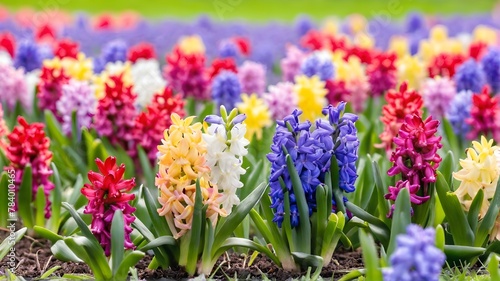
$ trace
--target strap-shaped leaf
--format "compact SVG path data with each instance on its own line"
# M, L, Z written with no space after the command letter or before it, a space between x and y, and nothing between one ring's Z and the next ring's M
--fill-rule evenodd
M53 173L53 180L55 187L51 193L52 197L51 212L51 229L56 232L59 230L60 218L61 211L62 195L62 186L59 171L56 165L52 161L51 166ZM74 193L79 193L78 191Z
M278 258L270 252L269 248L248 239L243 238L231 237L226 240L216 251L213 256L215 257L219 257L225 252L231 248L236 247L241 247L246 248L263 253L267 256L276 264L281 264Z
M75 221L78 226L78 227L81 232L88 240L94 244L94 246L99 246L99 247L103 253L102 249L100 246L100 244L90 230L88 226L83 220L74 208L66 202L63 202L62 205L65 209L67 209L71 216Z
M27 227L23 227L15 232L15 236L14 240L9 239L11 238L4 239L0 245L0 260L2 260L9 252L13 245L11 244L13 243L15 244L16 243L24 236L27 230Z
M366 272L366 280L383 280L381 271L379 269L379 265L376 247L372 236L367 233L365 229L360 229L359 234L363 256L363 261L365 266Z
M159 206L158 200L155 200L151 194L148 188L143 188L143 195L144 199L146 202L146 206L153 224L153 228L157 235L156 234L157 237L162 236L171 236L171 232L170 231L167 223L164 217L160 217L158 214L157 209Z
M488 236L491 232L494 226L497 217L500 211L500 180L497 185L495 193L487 212L485 216L481 222L478 229L476 237L475 246L482 246L485 242Z
M44 187L40 186L37 191L35 199L35 224L38 225L45 225L45 215L46 197L44 191Z
M134 268L139 261L145 256L144 252L138 251L128 251L125 255L114 277L115 280L127 280L128 274L130 268Z
M315 268L315 271L311 280L315 280L318 279L319 275L320 275L323 264L323 258L319 256L300 252L292 252L292 255L297 263L300 264L302 269L306 269L310 267Z
M387 251L387 255L391 256L396 247L396 240L397 235L401 234L406 233L407 226L411 224L411 204L410 200L409 191L406 187L400 190L395 203L395 208L393 214L392 220L391 233L389 245Z
M388 202L384 197L383 195L387 192L387 187L383 182L380 170L379 165L376 161L372 161L372 168L373 178L377 192L377 193L379 212L381 214L385 217L386 213L387 215L390 207Z
M48 240L53 244L60 240L63 240L64 238L64 237L50 230L40 226L34 226L34 230L39 236L44 238Z
M124 227L124 221L123 214L121 210L116 210L113 216L111 228L111 259L112 265L111 265L113 277L116 274L123 259L124 253L124 244L125 240L124 238L125 234Z
M51 251L57 259L62 261L69 262L82 262L82 258L81 260L68 246L64 241L65 240L59 240L54 243L51 247Z
M486 251L486 249L481 247L477 247L457 245L445 245L444 248L444 252L447 257L447 261L461 261L468 260L479 257L481 255Z
M142 146L138 145L137 147L139 160L146 183L148 187L154 187L155 185L155 168L151 166L150 161Z
M83 261L88 264L92 271L94 275L96 280L110 280L112 277L112 272L110 268L101 246L94 243L86 237L82 236L75 237L68 237L63 240L69 248Z
M176 246L177 244L177 240L170 236L162 236L152 240L140 249L140 251L144 252L149 250L155 248L166 245L172 246Z
M34 225L34 214L31 204L33 200L32 174L32 169L29 164L24 168L22 179L19 190L18 205L18 213L23 221L24 225L31 229Z
M11 207L9 207L9 199L14 197L12 197L8 195L9 189L9 177L7 173L8 172L2 172L0 175L0 207L1 205L0 212L0 226L5 227L8 219L9 217L9 210ZM13 207L13 203L12 201L11 206ZM11 187L13 186L12 184Z
M70 144L68 139L63 135L62 130L59 123L56 119L51 111L47 110L46 109L44 113L45 115L45 122L48 133L52 142L56 143L59 146L65 146Z
M198 179L196 182L196 190L194 207L192 223L191 229L189 232L189 236L185 237L190 239L189 240L187 259L186 270L191 276L195 273L196 269L196 265L198 260L198 254L200 251L199 247L201 243L202 228L204 224L204 220L205 214L203 213L204 205L202 199L202 194L200 184ZM186 249L182 248L181 251Z
M484 197L484 193L482 189L479 189L470 206L468 214L467 213L468 222L472 230L475 232L476 230L479 218L479 213L482 206L483 201Z

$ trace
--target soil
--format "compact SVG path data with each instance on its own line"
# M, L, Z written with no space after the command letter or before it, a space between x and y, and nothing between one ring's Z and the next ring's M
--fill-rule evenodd
M50 242L46 240L36 240L26 236L15 245L17 256L17 266L15 274L27 278L33 278L40 277L47 270L55 266L61 266L61 268L54 272L54 276L62 276L65 274L90 274L90 268L84 263L62 262L54 258L50 251ZM214 279L222 280L226 280L237 277L237 279L256 280L262 279L263 275L272 280L287 280L305 275L305 272L299 273L294 273L285 271L277 267L271 260L264 256L260 255L255 259L251 266L247 266L250 257L236 253L230 253L221 257L213 269L217 269L214 275ZM335 279L347 273L351 270L363 267L361 253L358 251L353 252L340 249L334 255L331 263L322 270L321 276L325 278L329 278L333 276ZM181 280L189 278L188 274L180 267L172 267L168 269L163 269L151 270L147 268L152 257L147 255L136 266L140 278L146 280ZM0 262L0 271L3 272L8 269L7 258ZM5 232L1 232L0 237L2 241L5 236Z

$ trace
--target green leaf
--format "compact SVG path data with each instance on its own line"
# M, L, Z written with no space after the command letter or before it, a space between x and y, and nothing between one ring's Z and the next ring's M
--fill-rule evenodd
M307 269L309 267L315 268L315 272L313 276L312 280L316 280L319 276L321 272L321 270L323 266L323 258L319 256L304 253L300 252L292 252L291 254L297 262L299 264L300 264L303 269Z
M383 221L376 217L368 213L364 210L349 201L346 204L348 210L354 215L370 224L374 225L378 227L387 233L387 238L389 238L389 235L390 231L386 224Z
M74 110L72 111L71 120L71 138L73 147L78 147L79 144L81 139L81 131L79 126L78 125L77 113L76 110Z
M114 239L111 239L111 251L112 271L113 277L117 272L119 267L123 259L124 253L125 232L124 231L124 220L123 215L121 210L116 210L113 216L111 228L111 237Z
M396 240L397 235L401 234L406 233L407 226L411 224L411 204L410 200L409 191L406 187L400 190L395 203L395 208L393 214L390 240L389 245L387 251L387 255L391 256L396 247Z
M163 248L158 246L159 247L153 247L152 250L153 250L155 254L155 258L154 260L159 263L162 267L167 268L170 264L170 258L168 254ZM136 217L136 218L132 224L133 227L138 230L145 239L151 243L151 242L155 240L155 237L153 233L141 222L139 218ZM159 239L165 237L172 237L170 236L162 236L157 239ZM141 250L146 251L146 250L141 249Z
M481 189L480 188L473 200L469 209L467 216L470 227L473 231L476 231L477 226L479 218L479 213L483 202L484 194L483 190Z
M55 266L53 267L48 270L43 274L40 277L40 279L49 279L50 276L56 271L62 268L61 266Z
M340 178L339 172L340 172L337 159L335 155L334 154L331 158L331 164L330 171L331 173L332 195L335 200L336 204L336 207L339 212L346 213L345 205L338 202L344 202L343 199L343 192L340 188L339 180Z
M63 191L59 172L57 166L52 161L51 166L53 173L53 180L55 187L52 193L51 216L51 229L56 232L59 230L60 215L61 213L62 193Z
M452 174L455 169L455 159L454 155L452 151L448 151L443 159L443 161L441 162L438 170L442 173L446 180L451 182L452 178Z
M171 236L171 233L168 226L166 221L165 218L159 216L157 210L159 208L159 204L157 200L153 199L153 197L149 191L148 188L143 188L143 195L144 199L146 202L146 206L153 224L153 227L159 236Z
M326 189L331 188L321 184L317 186L315 195L316 197L317 207L316 218L316 222L313 226L314 230L312 235L317 239L313 239L314 247L313 254L320 254L323 242L325 231L329 222L328 217L331 212L331 209L327 209L327 193Z
M9 253L11 248L24 236L27 230L27 227L23 227L15 232L14 235L13 239L10 238L10 236L3 240L1 244L0 245L0 260L4 259L5 256Z
M144 257L145 253L144 253L140 251L129 251L125 256L116 273L114 276L116 281L117 280L127 280L128 274L130 268L134 268L140 260Z
M35 200L35 221L36 225L45 225L45 215L46 197L44 191L44 187L40 186L38 189Z
M490 260L487 267L489 273L491 278L491 280L500 280L500 279L499 261L496 254L491 254L490 256Z
M299 214L301 218L309 218L309 211L307 202L305 196L304 190L302 186L300 178L291 158L291 157L287 152L286 160L288 169L290 176ZM311 253L311 230L310 221L307 219L301 219L297 227L298 235L303 242L297 245L297 252Z
M435 239L436 247L443 251L444 251L445 243L445 234L444 229L441 224L436 227L436 237Z
M471 259L479 256L483 254L486 250L485 248L477 247L466 246L456 245L445 245L444 248L444 252L447 257L447 260L452 261L461 261Z
M34 220L33 209L31 205L33 199L32 174L32 170L29 164L25 168L23 174L18 196L18 212L20 216L23 221L24 225L31 229L34 225Z
M48 240L53 244L60 240L63 240L64 238L64 237L50 230L40 226L34 226L34 230L39 236L44 238Z
M366 272L366 280L383 280L381 271L379 269L379 265L376 247L372 236L367 233L365 229L360 229L359 234L361 245L363 256L363 262L365 266Z
M4 228L7 224L9 217L9 207L9 198L14 198L8 195L9 189L9 177L7 173L8 172L4 172L0 174L1 178L0 179L0 207L1 205L0 212L0 226ZM10 204L13 205L13 202Z
M192 114L198 116L195 118L195 122L203 122L205 117L208 115L213 114L215 105L214 104L213 102L206 102L203 109L199 114Z
M201 240L202 227L204 222L203 217L204 219L203 209L204 205L202 199L201 189L200 184L198 179L196 182L196 190L194 206L193 217L192 224L190 232L189 230L190 238L188 235L189 241L187 259L186 270L192 277L196 270L196 266L198 259L199 248ZM181 251L185 250L187 249L182 248Z
M64 241L74 254L89 266L92 271L94 275L96 280L110 280L112 276L112 273L105 256L102 248L100 245L96 245L90 240L86 237L82 236L78 236L76 237L68 237L64 239Z
M67 138L63 135L62 130L58 122L51 111L47 110L45 110L45 122L48 133L52 142L53 142L59 146L66 146L70 144Z
M100 244L90 230L88 226L83 220L74 208L66 202L62 202L62 207L68 210L72 218L74 219L77 224L79 229L84 236L95 245L94 246L98 245L102 252L102 247L101 249Z
M387 186L383 185L382 177L380 172L379 165L376 161L372 161L372 171L377 192L378 204L380 214L384 215L384 216L389 213L389 209L390 207L388 201L384 198L383 193L384 195L387 191Z
M280 262L276 256L272 254L270 250L266 247L248 239L242 238L233 237L226 239L217 250L213 256L221 256L225 252L230 249L234 247L242 247L257 251L264 254L270 258L275 264L280 264Z
M460 146L458 142L458 138L454 132L453 128L450 123L446 118L442 118L441 123L442 126L444 130L444 133L448 142L450 146L450 149L454 151L457 155L460 150Z
M145 252L151 249L165 245L175 246L177 245L177 241L171 236L161 236L163 237L159 237L152 240L147 244L141 248L140 247L140 251Z
M500 211L500 180L497 185L495 193L487 212L480 224L477 233L476 240L474 244L476 246L482 246L491 232Z
M143 148L139 145L137 147L139 160L141 165L142 171L148 187L154 187L155 185L155 171L153 167L151 166L150 161L148 157Z

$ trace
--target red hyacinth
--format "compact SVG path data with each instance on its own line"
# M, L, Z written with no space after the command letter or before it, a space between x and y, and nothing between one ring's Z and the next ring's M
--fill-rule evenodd
M481 41L479 41L472 43L469 47L469 56L473 58L477 61L479 61L482 57L488 50L488 45L485 43Z
M251 51L251 45L249 39L245 37L237 36L235 37L233 37L232 40L236 45L241 53L242 54L245 56L246 56L250 55Z
M208 88L209 82L209 78L204 65L205 63L205 55L200 53L186 54L176 47L172 53L168 54L166 58L167 64L164 69L164 76L174 91L181 93L183 97L192 97L197 100L205 100L209 99L209 93Z
M41 72L40 79L38 85L38 105L41 110L45 110L47 109L54 113L54 114L61 122L61 118L57 112L56 105L62 94L62 86L68 82L70 78L65 74L64 69L48 68L50 67L43 66Z
M350 97L350 93L347 87L345 81L337 80L327 80L325 84L325 89L327 89L327 94L326 96L328 103L335 106L336 105L340 102L343 101L350 100L349 95Z
M115 157L108 157L104 162L98 158L95 161L100 172L88 171L88 178L90 183L84 185L80 192L90 201L84 210L84 214L92 214L91 231L100 243L104 250L106 255L109 256L111 252L111 225L114 214L117 209L123 211L125 239L124 246L127 249L134 249L134 245L129 237L132 230L130 224L136 219L132 214L136 209L128 203L135 198L135 195L129 193L135 185L135 178L124 180L125 167L124 163L117 167Z
M52 42L55 40L56 36L56 31L54 27L49 24L42 24L36 29L35 34L35 40L38 42Z
M135 143L141 145L144 149L148 156L152 165L154 166L157 159L158 146L161 142L164 130L169 128L172 123L170 117L172 113L177 113L182 119L185 115L184 108L184 101L180 95L173 95L171 88L167 87L164 90L155 94L151 103L144 112L140 113L136 119L134 131Z
M140 43L135 45L130 48L128 52L127 59L133 63L134 63L139 59L152 59L156 58L156 53L155 49L153 45L147 42L142 42Z
M417 204L421 204L427 201L430 197L429 184L436 182L436 172L442 159L437 152L442 146L440 137L435 135L438 129L439 121L434 119L430 116L424 121L418 114L407 115L399 131L399 135L394 138L394 144L397 146L390 159L394 166L388 170L387 175L392 176L400 175L401 179L393 186L389 187L389 193L385 195L385 198L395 201L401 188L408 188L412 203Z
M381 120L385 126L384 131L380 134L381 144L376 145L376 147L384 148L389 154L392 150L393 139L397 134L405 117L409 114L414 114L421 115L422 111L423 101L419 93L414 90L409 90L406 82L403 82L398 91L391 89L385 97L387 104L383 106Z
M111 75L105 86L105 96L98 101L97 110L94 119L95 128L98 134L103 137L107 137L112 144L120 144L124 149L128 150L134 139L133 130L135 125L136 109L134 105L136 97L135 93L132 92L132 86L126 85L121 74L120 75Z
M464 62L466 58L461 54L455 54L441 53L433 58L428 68L428 72L430 77L432 78L436 76L447 77L453 77L456 71L456 68Z
M54 49L54 55L59 58L65 58L65 57L77 59L77 57L79 50L79 46L78 42L73 41L70 39L63 39L59 41L58 41Z
M51 203L49 199L50 191L54 189L54 184L48 179L53 172L50 166L52 154L49 149L50 145L50 139L45 135L43 123L35 123L29 124L21 115L18 119L19 125L14 127L13 131L8 136L9 143L6 148L6 156L11 163L5 170L15 170L15 180L16 192L20 186L24 171L27 165L31 165L32 173L32 192L34 201L39 187L42 186L46 197L45 217L50 219L51 213L50 207Z
M210 79L211 80L221 72L224 70L230 71L234 73L237 73L237 68L235 60L231 57L227 57L229 58L217 58L213 60L211 65L207 70L208 75Z
M471 140L477 139L481 135L487 136L489 135L493 137L497 142L500 141L500 111L498 97L496 96L490 96L489 89L486 85L480 94L474 94L472 98L472 105L470 114L470 118L466 118L466 123L470 125L470 130L466 137Z
M373 60L376 55L376 53L373 49L360 47L361 46L353 46L345 49L345 54L344 58L346 61L350 58L348 57L354 56L360 59L361 62L365 64L372 64Z
M367 68L367 73L371 91L374 96L381 96L387 91L395 87L397 82L397 70L395 65L395 61L397 57L393 51L388 53L380 53L374 56L371 64Z
M11 33L7 32L0 34L0 50L7 51L5 52L9 53L12 58L14 58L15 50L16 48L15 39L12 35Z

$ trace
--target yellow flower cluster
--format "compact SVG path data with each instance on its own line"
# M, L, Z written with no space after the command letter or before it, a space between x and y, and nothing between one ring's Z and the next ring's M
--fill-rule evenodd
M108 78L113 75L123 73L122 78L126 86L130 86L134 83L132 81L131 68L131 64L127 61L125 64L120 62L113 64L113 66L108 65L101 73L97 74L92 77L92 83L94 87L94 92L97 99L102 99L105 95L105 85L113 82Z
M86 81L90 80L93 74L93 63L91 59L86 57L85 54L80 52L78 54L76 59L70 57L66 57L62 59L55 57L49 60L44 60L43 64L47 67L57 69L64 69L64 72L72 78L76 80L82 81Z
M399 57L395 64L396 64L397 69L398 85L405 81L407 82L409 87L415 89L419 89L421 84L424 80L427 75L424 63L419 57L406 54L405 56Z
M178 44L180 50L185 54L204 54L205 52L205 47L203 42L200 36L196 35L192 35L194 36L189 36L181 37Z
M326 98L327 91L325 88L325 83L318 78L320 77L316 76L308 77L304 75L300 75L295 77L295 83L294 90L298 99L298 108L304 112L301 116L302 121L307 120L313 121L318 118L322 116L322 110L327 104Z
M246 94L241 94L242 101L236 105L239 112L246 115L246 119L242 122L247 126L247 130L244 137L250 141L255 134L257 140L262 139L263 129L269 126L272 124L271 115L268 107L264 100L260 98L255 94L248 95Z
M431 29L430 34L430 38L427 40L422 40L420 44L419 54L425 62L429 62L437 55L441 53L465 54L465 49L462 43L459 39L453 38L448 38L448 33L446 27L438 25Z
M226 211L220 207L221 203L221 196L216 187L212 187L209 181L209 174L210 170L206 163L205 157L206 153L206 145L202 138L202 123L197 123L191 124L195 117L189 117L183 120L175 113L171 115L172 125L164 133L164 138L158 148L160 154L159 159L159 173L156 179L156 185L159 189L159 201L162 207L158 209L158 214L165 217L172 233L176 239L181 237L190 229L192 224L195 200L196 182L198 179L202 192L203 204L208 206L206 213L206 217L210 219L214 227L219 216L226 216Z
M460 159L461 170L453 174L454 178L461 182L459 187L455 192L460 201L464 206L465 210L469 210L470 206L478 191L482 189L484 193L484 197L479 217L483 218L491 204L489 200L493 198L499 178L500 173L500 169L496 153L499 148L497 146L493 146L493 140L488 140L482 135L480 143L476 141L473 142L473 148L469 148L467 151L467 159Z

